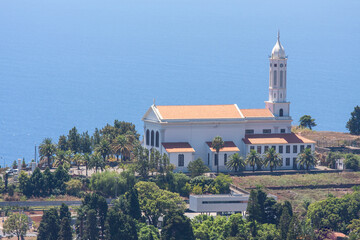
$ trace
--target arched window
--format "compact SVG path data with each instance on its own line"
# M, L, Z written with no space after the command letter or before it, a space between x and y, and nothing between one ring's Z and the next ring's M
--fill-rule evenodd
M273 79L274 83L274 87L276 87L277 83L277 72L275 69Z
M156 135L156 145L155 143L156 147L159 147L159 133L157 130Z
M279 111L279 116L282 117L283 115L283 111L282 107Z
M283 85L283 71L280 71L280 86L282 89Z
M183 167L184 165L184 154L179 154L178 157L178 165L179 167Z
M152 129L151 134L151 146L154 146L154 132Z
M224 164L226 167L227 161L227 154L224 154Z
M150 141L150 132L147 128L146 133L146 145L149 145Z
M274 99L276 99L276 93L274 93Z
M280 99L282 99L282 93L280 93Z

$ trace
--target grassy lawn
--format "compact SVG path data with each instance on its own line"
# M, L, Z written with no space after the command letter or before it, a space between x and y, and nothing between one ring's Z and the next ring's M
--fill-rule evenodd
M255 176L237 177L233 177L234 184L242 188L251 188L260 185L264 187L289 186L303 186L316 185L339 184L360 184L360 172L345 172L341 173L333 173L311 174L299 174L293 175L271 176Z

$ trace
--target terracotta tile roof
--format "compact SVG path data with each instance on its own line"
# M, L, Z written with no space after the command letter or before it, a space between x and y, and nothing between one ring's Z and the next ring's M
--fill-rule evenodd
M316 143L313 141L305 138L301 136L294 133L285 133L281 134L259 134L245 135L245 138L243 138L244 143L247 144L281 144L302 143Z
M222 152L236 152L240 151L238 147L233 143L235 142L229 141L224 141L224 147L219 151ZM212 146L212 142L206 142L206 143L209 147L212 152L216 152L217 151L210 146Z
M232 104L233 105L185 105L163 106L156 106L156 107L160 114L163 119L218 119L237 119L242 118L236 105Z
M245 118L255 118L270 117L274 117L274 116L269 109L240 109L240 110L242 114Z
M166 143L162 143L162 145L168 153L182 153L191 152L195 152L195 151L188 142L164 142Z

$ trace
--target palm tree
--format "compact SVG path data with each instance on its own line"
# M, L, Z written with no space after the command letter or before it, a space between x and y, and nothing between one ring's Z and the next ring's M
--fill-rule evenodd
M89 153L85 153L83 156L83 158L86 170L86 178L88 175L88 166L90 161L90 157Z
M119 155L121 155L121 159L124 160L125 154L130 151L131 147L131 144L129 144L128 139L127 137L123 135L118 135L120 136L117 136L111 145L112 152L116 155L117 159L118 162L119 160Z
M67 163L69 163L70 164L72 156L72 154L71 150L66 151L60 150L62 149L57 149L54 164L52 164L56 167L60 166L61 164L62 166Z
M249 164L253 169L253 173L255 170L255 165L260 166L262 165L262 161L260 156L253 148L251 151L250 149L250 153L247 156L246 160L246 164Z
M213 139L211 147L216 150L217 158L217 173L219 173L219 152L224 146L224 142L220 136L217 136Z
M88 168L91 169L95 168L96 174L98 169L99 167L102 171L105 167L105 161L102 157L101 153L97 152L94 152L91 156L88 164Z
M282 162L280 161L282 161L279 154L277 153L276 152L274 148L268 148L270 149L266 152L265 153L264 160L263 158L265 166L270 166L271 173L274 170L272 169L278 167L276 166L281 166Z
M237 153L235 153L229 157L229 160L226 165L228 169L233 170L234 170L236 173L238 169L242 169L245 168L245 162L244 158Z
M41 159L42 158L47 156L48 166L51 167L51 158L54 154L56 150L56 148L55 144L53 144L51 139L49 138L45 138L41 144L40 143L39 149Z
M83 155L82 155L79 153L78 153L74 155L73 160L77 166L78 168L79 171L80 169L80 165L84 163L84 159Z
M110 153L111 151L109 142L105 139L101 139L100 143L95 147L95 151L99 153L100 153L103 158L103 159L105 163L106 158Z
M303 152L298 155L297 159L300 165L304 167L305 165L306 167L307 172L311 166L315 166L317 160L314 153L312 152L310 148L306 148Z

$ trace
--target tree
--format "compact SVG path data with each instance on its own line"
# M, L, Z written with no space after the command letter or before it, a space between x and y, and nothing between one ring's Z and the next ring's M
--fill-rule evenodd
M261 217L260 207L258 202L257 195L257 191L251 189L250 194L248 201L247 209L246 211L248 215L247 216L247 220L250 221L258 221Z
M350 132L350 134L356 135L360 135L360 107L357 105L354 109L354 110L351 114L351 118L349 120L346 125L346 127Z
M121 158L123 161L126 154L127 153L131 151L131 145L125 135L120 135L116 137L111 145L112 152L116 155L117 159L118 162L119 160L119 155L121 155Z
M70 179L70 177L67 170L65 169L60 165L56 170L54 173L54 186L57 190L58 188L59 193L64 194L65 194L66 190L66 186L65 182L68 182Z
M262 165L262 163L260 155L253 149L252 148L246 158L246 164L248 164L253 168L253 172L255 172L255 165L260 166Z
M64 217L60 222L59 238L57 239L62 240L72 240L72 231L70 223L70 219L68 217Z
M303 152L298 154L297 160L301 166L305 167L307 171L308 171L310 167L315 166L316 162L316 158L314 153L312 152L310 148L306 148Z
M88 131L84 132L83 132L80 137L80 151L85 154L91 154L92 150L92 146L91 139L88 133Z
M51 159L54 154L56 150L56 146L53 144L51 139L49 138L45 138L41 144L40 143L39 149L40 157L42 158L46 157L47 159L48 167L52 168L51 167Z
M283 207L282 212L279 223L280 233L282 238L280 239L287 239L289 228L291 220L291 217L289 211L287 207Z
M94 152L91 156L88 164L88 168L91 169L95 168L96 173L97 173L99 167L101 170L102 171L105 167L105 162L103 158L102 160L101 154L98 152Z
M106 157L111 153L110 143L105 139L101 139L100 143L95 147L95 151L99 153L100 153L103 158L104 162L106 161Z
M28 219L28 217L24 214L15 213L11 215L10 216L5 222L3 228L4 233L8 234L15 235L17 236L18 240L20 240L20 236L23 240L23 238L26 234L27 230L29 229L28 224L29 224Z
M164 240L195 240L195 238L191 224L190 219L185 216L182 212L170 212L165 216L164 221L164 225L161 232L161 239Z
M78 170L80 170L80 166L84 163L84 160L83 155L82 155L79 153L78 153L74 155L73 160L74 161L78 168Z
M136 166L136 170L142 178L147 178L149 173L149 151L141 146L138 146L135 150Z
M327 166L333 169L337 168L336 167L336 163L340 158L341 160L341 154L338 152L330 152L327 154L326 161Z
M110 209L107 216L107 239L111 240L116 239L122 239L137 240L138 238L136 222L134 219L120 211L115 211L114 209Z
M21 169L26 169L27 168L27 164L25 163L25 159L23 158L22 162Z
M64 184L66 184L66 192L70 195L75 196L79 196L80 190L81 192L82 185L81 181L78 179L72 179Z
M49 240L58 239L59 235L60 225L58 213L56 209L54 208L49 209L51 210L44 211L44 213L38 229L38 240Z
M30 180L26 172L22 171L21 171L18 179L19 181L19 187L20 191L26 196L29 197L33 194L32 193L33 190L30 181Z
M70 165L72 156L72 154L71 150L63 151L65 150L57 149L54 163L52 164L56 167L57 167L61 165L63 166Z
M204 173L209 171L209 169L204 163L201 158L197 158L196 160L192 161L189 163L187 168L190 173L191 173L191 177L195 177L203 174Z
M223 174L219 174L215 179L214 182L214 186L217 192L221 194L225 194L230 193L230 184L232 184L232 178L228 175Z
M38 167L37 167L32 174L30 178L30 181L32 190L32 194L37 197L38 197L44 194L43 190L44 182L43 175Z
M235 153L229 157L229 160L226 165L228 169L233 170L236 172L241 169L245 169L245 162L244 158L237 153Z
M67 139L68 139L67 142L69 148L72 152L76 154L76 153L80 152L81 142L80 135L76 127L73 127L69 132Z
M138 192L138 196L140 205L140 208L147 219L152 226L157 226L158 221L159 217L164 216L167 212L172 211L184 211L185 206L183 201L177 193L173 193L165 190L160 189L154 182L147 182L139 181L135 186Z
M311 116L309 115L305 115L301 117L299 121L300 122L300 126L306 128L313 129L311 128L316 126L315 119L311 118Z
M352 240L360 239L360 219L353 219L351 222L351 224L347 226L347 229L351 231L350 232L349 239Z
M213 140L211 146L214 150L215 149L217 156L217 173L219 173L219 151L223 148L225 143L224 142L220 136L216 136Z
M15 159L12 165L12 168L15 169L19 168L18 167L17 161Z
M277 153L276 152L274 148L269 148L269 149L265 154L264 159L263 157L264 163L265 165L270 167L270 171L272 172L274 170L272 169L282 165L282 161L279 154Z
M359 169L360 162L360 158L356 155L352 154L346 154L344 163L346 168L347 169L351 169L355 171L358 171Z
M59 150L66 151L68 150L67 137L65 135L61 135L59 138L57 147L58 149Z

